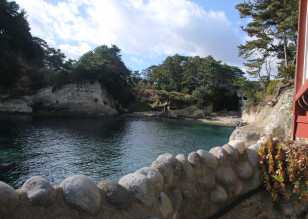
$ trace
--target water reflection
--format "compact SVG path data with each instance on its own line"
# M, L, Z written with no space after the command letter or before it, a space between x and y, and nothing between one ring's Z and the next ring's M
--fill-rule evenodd
M175 155L179 153L187 154L192 151L200 149L207 150L214 146L225 144L234 128L209 125L196 122L165 119L118 117L114 118L97 118L49 117L21 116L0 116L0 180L8 183L16 188L20 187L30 176L41 175L55 185L59 184L64 179L70 175L77 174L84 174L92 177L97 183L103 179L117 180L122 176L144 166L149 166L161 153L171 153Z

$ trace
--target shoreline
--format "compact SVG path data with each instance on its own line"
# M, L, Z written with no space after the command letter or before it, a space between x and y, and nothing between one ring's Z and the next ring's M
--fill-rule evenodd
M203 118L183 117L169 117L167 113L159 112L136 112L124 114L89 114L85 113L63 112L37 112L33 113L13 112L0 112L0 115L7 115L12 116L16 115L35 116L41 116L50 117L50 116L63 117L108 117L106 118L123 116L144 117L158 117L174 119L180 119L190 121L197 121L209 124L213 124L220 125L236 127L239 122L240 122L241 118L236 116L237 117L225 116L215 116Z

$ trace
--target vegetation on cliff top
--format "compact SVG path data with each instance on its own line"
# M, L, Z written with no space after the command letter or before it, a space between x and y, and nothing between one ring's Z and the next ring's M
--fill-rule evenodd
M213 103L215 111L220 110L235 110L239 108L238 94L248 97L248 105L255 105L263 102L265 93L273 92L273 88L277 81L273 80L272 69L275 64L278 69L277 78L282 79L293 79L295 68L298 5L298 0L293 0L289 2L273 0L267 1L249 1L236 5L241 17L250 19L247 26L242 28L251 38L244 44L239 46L239 55L248 60L245 64L248 68L247 74L259 77L259 81L249 81L244 76L244 72L237 67L228 65L210 56L204 57L194 57L175 55L167 57L161 64L151 66L141 72L129 70L122 61L119 48L114 45L110 47L103 45L82 55L78 61L69 59L58 49L51 48L44 40L31 35L29 24L26 18L26 12L20 8L14 1L0 0L0 91L10 92L15 95L22 95L34 92L40 88L48 86L52 86L56 89L65 84L72 83L99 81L109 94L123 106L127 106L131 103L138 105L138 94L133 99L133 94L144 92L148 89L156 90L160 101L168 101L176 108L180 105L185 106L194 104L201 108ZM145 102L140 104L148 108L150 102Z

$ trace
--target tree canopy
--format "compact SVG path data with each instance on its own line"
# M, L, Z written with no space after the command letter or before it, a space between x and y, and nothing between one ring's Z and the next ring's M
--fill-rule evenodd
M271 69L274 63L278 60L279 77L290 78L294 77L294 69L296 54L297 37L298 15L298 8L299 0L249 0L236 5L241 18L249 18L248 23L246 27L242 27L243 31L245 31L251 39L244 44L239 46L239 55L248 61L243 64L250 69L246 72L251 75L259 78L264 81L270 81Z
M20 10L19 6L13 1L9 2L6 0L0 0L0 67L0 87L6 89L14 86L16 82L19 78L25 68L32 65L37 65L41 60L40 54L42 53L40 46L34 41L32 36L30 32L30 28L28 22L26 18L26 13L24 10ZM25 66L25 62L27 63Z

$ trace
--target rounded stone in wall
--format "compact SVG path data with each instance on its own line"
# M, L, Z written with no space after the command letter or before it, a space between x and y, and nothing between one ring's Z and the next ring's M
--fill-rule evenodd
M234 182L237 178L233 170L230 166L222 166L217 169L216 174L217 181L225 185L230 185L234 183Z
M174 174L172 168L172 167L160 160L157 160L152 163L151 167L158 170L161 175L162 175L164 179L164 183L167 184L172 184L174 180Z
M228 144L232 146L234 148L241 154L243 154L245 150L245 145L244 141L238 140L233 140L228 143Z
M182 173L182 166L181 162L178 161L173 155L166 153L168 154L163 154L158 157L157 160L162 162L163 163L164 163L172 168L174 176L177 177L181 177Z
M223 145L223 148L228 154L232 159L234 162L237 162L239 157L239 152L234 148L228 144L224 144L226 145Z
M63 192L65 200L70 204L88 213L94 214L99 210L101 201L101 195L99 190L95 183L88 177L84 175L75 175L65 179L65 180L59 185L63 187Z
M193 169L191 165L186 158L184 154L179 154L176 156L176 160L177 159L181 162L183 169L184 173L187 178L191 178L193 175Z
M212 148L209 152L210 153L215 157L216 157L218 161L225 161L227 158L227 154L225 150L221 147L216 147Z
M237 165L236 170L237 176L242 179L248 179L252 177L254 173L254 172L251 166L246 162L241 162Z
M212 189L215 186L216 182L215 176L212 174L206 174L206 175L199 178L199 182L198 180L200 186L204 189L208 191Z
M21 188L22 189L26 191L28 198L30 202L31 203L36 206L42 206L47 207L51 205L52 205L56 198L57 194L56 190L55 189L47 180L40 176L33 176L26 181Z
M182 201L182 195L180 189L173 187L175 188L171 188L167 193L168 196L172 204L174 210L175 208L175 210L179 209L180 206Z
M132 201L132 200L129 192L123 187L116 182L109 180L104 180L98 184L98 187L103 190L106 194L107 198L107 201L121 210L126 210L131 207Z
M223 204L227 199L227 194L225 190L222 186L218 185L216 185L215 189L211 192L210 197L211 202L215 203L216 204Z
M119 180L119 184L121 185L130 191L134 194L136 198L149 207L152 206L154 199L154 190L153 186L150 182L147 177L141 174L137 173L132 173L126 175Z
M162 189L164 181L164 179L162 175L156 169L149 167L145 167L143 168L138 170L135 172L146 176L155 188L160 189Z
M13 188L7 184L1 181L0 182L0 217L8 213L16 207L19 201L19 198L17 194Z
M185 199L189 199L193 197L196 193L197 192L195 186L191 183L183 183L181 186L181 192L183 196Z
M258 169L259 166L258 155L256 151L249 148L247 148L246 151L248 159L252 166L256 169Z
M242 180L237 179L229 188L229 190L232 194L236 196L240 194L243 190L243 185L241 181Z
M188 161L196 168L201 168L202 166L202 160L198 153L196 152L191 152L188 156Z
M164 192L160 192L158 199L158 210L162 213L163 217L163 218L167 218L168 214L172 213L172 205L168 197Z
M215 168L217 167L217 160L210 152L203 150L198 150L197 152L199 155L203 160L206 166L206 167Z

